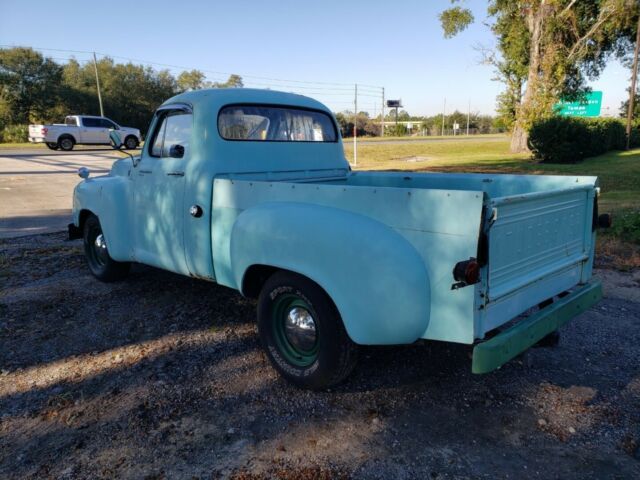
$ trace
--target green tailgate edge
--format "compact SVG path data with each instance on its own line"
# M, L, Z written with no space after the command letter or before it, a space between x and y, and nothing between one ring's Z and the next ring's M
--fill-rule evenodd
M538 342L548 334L556 330L574 317L587 310L602 298L602 288L600 280L593 280L574 291L570 294L539 311L487 341L477 344L473 350L472 367L472 373L479 374L491 372Z

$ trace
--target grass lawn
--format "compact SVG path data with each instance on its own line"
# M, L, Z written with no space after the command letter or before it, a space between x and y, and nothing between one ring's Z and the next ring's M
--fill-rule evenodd
M34 148L44 148L46 147L44 143L36 143L22 142L20 143L0 143L0 149L12 149L29 148L27 149Z
M467 136L463 134L455 136L449 135L444 136L440 135L420 136L403 136L399 137L395 136L375 137L358 137L358 141L371 142L383 142L392 140L411 141L434 140L439 140L443 139L453 141L459 140L463 141L467 140L471 141L484 138L502 139L506 138L506 134L502 133L497 133L493 134L478 134ZM353 143L353 137L343 138L343 143Z
M547 174L560 175L594 175L599 177L602 193L599 210L614 213L614 228L604 235L600 235L599 252L612 256L614 264L621 267L640 266L640 149L623 152L612 152L585 160L579 164L564 165L543 164L531 159L529 154L513 154L509 152L509 141L505 136L489 140L463 140L456 142L413 143L399 144L371 144L358 146L358 165L352 168L356 170L401 170L447 172ZM345 141L345 153L349 161L353 161L353 147L351 142Z

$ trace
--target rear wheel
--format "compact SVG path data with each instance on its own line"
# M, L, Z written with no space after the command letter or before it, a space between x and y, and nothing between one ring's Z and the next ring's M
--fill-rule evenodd
M258 303L258 326L262 344L270 361L279 373L290 382L299 387L313 389L324 389L337 384L346 378L355 366L357 358L357 347L348 336L336 307L324 291L315 283L303 276L290 272L281 271L276 273L267 280L261 292Z
M73 138L69 136L65 136L65 137L60 138L58 142L59 147L64 151L69 151L73 150L75 143L74 139Z
M46 146L50 149L53 150L57 150L60 148L58 144L59 143L51 142L46 142Z
M98 219L94 214L87 218L84 225L83 234L85 255L89 268L94 276L100 280L106 282L110 282L123 279L128 274L130 267L130 263L126 262L117 262L110 257L100 223Z

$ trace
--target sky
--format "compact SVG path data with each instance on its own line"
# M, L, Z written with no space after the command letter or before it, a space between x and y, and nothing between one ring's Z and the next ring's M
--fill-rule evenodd
M386 99L401 99L405 109L413 115L432 115L442 112L446 99L446 112L467 110L469 103L472 112L494 114L496 96L502 89L501 83L492 80L493 68L479 64L480 56L474 46L494 47L495 40L486 24L486 1L468 0L477 22L454 39L444 39L437 15L451 3L447 0L361 1L304 1L280 0L271 2L242 0L224 1L165 0L120 2L17 0L0 0L0 46L31 46L62 63L72 56L81 61L90 59L90 54L65 52L60 50L94 51L112 56L117 62L151 63L155 69L166 68L157 64L199 69L206 72L210 80L224 81L230 72L243 76L246 85L303 93L322 101L335 111L353 110L353 84L359 84L358 110L380 113L383 86ZM594 90L603 90L603 112L616 115L625 96L630 72L612 60L599 79L590 83ZM183 69L171 67L172 73L177 74Z

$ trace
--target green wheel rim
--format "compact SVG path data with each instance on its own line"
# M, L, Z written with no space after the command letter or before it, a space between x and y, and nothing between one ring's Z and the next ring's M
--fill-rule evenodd
M300 367L306 367L311 365L317 358L319 347L319 334L317 321L315 312L308 303L297 295L288 294L281 296L275 300L272 311L272 323L273 335L277 348L288 363ZM302 348L291 341L287 334L286 326L288 318L293 309L303 309L312 317L315 328L315 340L310 348Z

